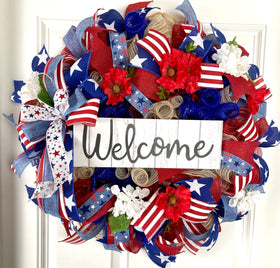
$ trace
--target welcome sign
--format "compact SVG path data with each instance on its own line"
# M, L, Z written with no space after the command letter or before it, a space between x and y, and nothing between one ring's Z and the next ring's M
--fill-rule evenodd
M82 125L74 125L74 166L109 167L126 167L130 168L134 167L149 168L176 168L209 169L219 169L221 161L222 129L223 121L174 120L107 118L98 118L95 128Z

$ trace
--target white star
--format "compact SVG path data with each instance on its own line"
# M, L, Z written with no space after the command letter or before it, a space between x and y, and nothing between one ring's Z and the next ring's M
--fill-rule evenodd
M268 173L269 173L267 169L265 172L265 177L267 178L268 177Z
M155 257L158 257L161 261L161 263L164 263L165 261L169 262L169 256L167 256L163 255L160 251L160 255Z
M37 56L39 59L38 65L40 65L42 63L46 64L48 56L45 52L45 50L43 50L42 54L38 54Z
M190 37L194 42L193 46L194 45L195 46L200 46L203 50L204 48L203 40L200 35L195 35L197 36L190 36Z
M115 21L114 21L110 24L104 23L104 24L106 28L107 29L115 31Z
M68 163L70 164L71 161L73 157L72 156L72 150L68 151L66 151L66 158Z
M72 130L68 129L66 133L67 136L67 134L70 135L71 139L72 138L73 132Z
M78 65L81 59L80 59L77 61L71 66L70 71L70 76L72 76L74 71L78 71L82 72L82 71Z
M99 85L94 79L91 78L86 81L93 83L95 85L94 90L96 91L98 89Z
M273 146L277 146L280 142L279 140L276 140L274 144L271 145Z
M262 137L259 141L258 139L258 142L263 143L263 142L267 142L267 136Z
M73 201L73 194L67 198L65 196L65 201L66 205L71 212L72 212L72 207L75 207L76 205Z
M215 238L214 241L213 239L208 247L208 249L210 249L215 245L216 241Z
M201 195L200 191L200 187L201 188L205 186L205 184L198 183L198 180L194 180L193 182L187 181L186 183L190 186L190 190L191 192L195 191L196 192L200 195Z
M140 68L142 68L143 61L144 62L148 59L146 58L139 58L139 55L137 55L129 62L134 66Z
M118 50L121 50L122 48L121 44L120 46L119 44L117 47Z
M257 160L254 160L257 165L261 168L263 168L262 164L261 164L259 159L255 159Z

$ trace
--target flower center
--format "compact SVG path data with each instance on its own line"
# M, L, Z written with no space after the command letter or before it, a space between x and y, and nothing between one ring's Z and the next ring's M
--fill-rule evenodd
M173 77L175 74L176 73L174 69L173 68L169 68L171 69L168 69L167 74L169 77Z
M120 92L120 87L118 85L114 85L113 88L113 93L117 94L118 93Z
M177 201L175 197L176 196L171 196L170 198L169 196L168 202L169 200L169 204L174 205L175 205Z

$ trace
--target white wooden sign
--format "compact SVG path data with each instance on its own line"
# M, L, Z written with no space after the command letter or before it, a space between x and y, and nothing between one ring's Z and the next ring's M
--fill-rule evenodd
M153 168L176 168L209 169L219 169L221 161L222 129L223 121L175 120L137 119L111 118L98 118L97 123L95 127L88 127L81 125L74 125L74 166L109 167L130 167Z

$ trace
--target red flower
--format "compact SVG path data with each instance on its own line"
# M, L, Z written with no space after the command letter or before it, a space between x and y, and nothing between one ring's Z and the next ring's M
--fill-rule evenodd
M164 54L163 60L159 62L160 69L162 75L157 81L162 87L172 92L177 89L184 89L188 92L192 93L196 91L198 86L197 83L201 75L201 63L202 59L201 57L197 57L191 53L186 53L176 49L172 49L172 53Z
M104 78L103 83L100 85L106 95L108 96L107 105L111 104L114 105L118 103L119 102L123 101L125 96L131 94L131 84L127 82L129 82L130 78L126 78L127 72L128 71L118 68L111 68L108 73L105 74L103 78Z
M165 210L164 215L166 218L170 219L174 222L178 221L181 215L182 215L189 210L191 203L191 194L190 189L182 185L180 185L177 189L168 186L166 189L166 193L160 193L156 201L156 205L160 208Z
M263 103L264 101L265 96L267 92L267 89L259 89L256 93L255 97L253 97L249 95L247 97L247 105L246 107L250 110L253 115L257 113L258 113L259 109L259 104Z

